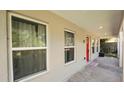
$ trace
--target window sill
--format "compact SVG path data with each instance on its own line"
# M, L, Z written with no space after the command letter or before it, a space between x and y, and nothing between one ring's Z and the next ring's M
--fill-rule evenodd
M68 61L70 62L63 64L66 66L70 65L74 63L76 63L76 61L74 60L72 61Z
M43 70L45 71L41 71L28 76L14 81L17 82L25 82L29 80L33 79L37 77L48 73L50 71L46 70Z

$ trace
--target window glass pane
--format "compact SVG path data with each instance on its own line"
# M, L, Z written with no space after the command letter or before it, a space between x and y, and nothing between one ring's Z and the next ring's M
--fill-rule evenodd
M74 46L74 34L70 32L65 31L65 46Z
M17 21L17 17L16 19L13 19L12 22L12 46L15 47L45 47L46 45L46 26L44 25L31 22L26 21L19 19Z
M99 48L98 47L98 40L97 43L97 53Z
M67 63L74 60L74 48L65 48L65 63Z
M46 26L44 25L38 25L38 46L46 46Z
M97 53L98 51L98 45L97 47Z
M92 40L92 53L95 53L95 47L94 49L95 45L95 41L93 40Z
M96 52L95 51L95 48L93 46L92 48L92 53Z
M13 51L13 64L14 76L14 80L16 80L29 75L40 71L46 70L46 51L45 49L43 50L35 50L19 51Z

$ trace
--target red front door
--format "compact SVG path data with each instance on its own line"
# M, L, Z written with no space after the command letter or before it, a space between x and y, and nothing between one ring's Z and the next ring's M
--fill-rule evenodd
M89 59L89 37L86 37L86 60L88 63Z

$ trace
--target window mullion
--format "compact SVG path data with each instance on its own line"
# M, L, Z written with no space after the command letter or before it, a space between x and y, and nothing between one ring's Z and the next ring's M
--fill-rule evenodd
M13 51L17 51L21 50L19 51L23 50L21 51L26 50L38 50L43 49L47 49L47 47L23 47L25 48L21 47L23 48L12 48Z
M63 48L75 48L75 46L66 46Z

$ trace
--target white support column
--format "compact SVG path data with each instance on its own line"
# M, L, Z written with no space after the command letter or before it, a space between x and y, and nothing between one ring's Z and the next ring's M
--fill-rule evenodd
M122 55L123 61L122 59L123 63L122 61L123 69L123 83L124 81L124 38L123 38L122 43L123 50ZM124 29L123 31L123 37L124 37Z
M123 63L123 33L124 32L120 31L119 36L120 37L119 40L119 66L122 67Z
M123 73L123 83L124 81L124 38L122 40L122 59L123 57L122 61ZM123 17L122 28L122 37L124 37L124 18Z
M117 46L117 56L119 59L120 55L120 35L118 35L118 39Z

